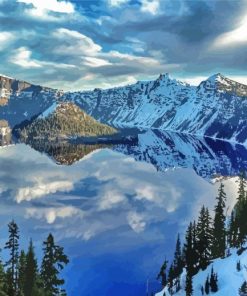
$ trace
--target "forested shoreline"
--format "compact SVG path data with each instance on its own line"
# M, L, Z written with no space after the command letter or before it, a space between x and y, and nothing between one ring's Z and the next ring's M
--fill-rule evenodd
M35 253L35 249L32 240L30 240L27 252L20 248L20 243L19 245L20 236L19 227L13 219L8 225L8 230L9 236L4 248L8 251L9 255L7 262L0 261L0 296L66 296L66 292L63 288L65 281L60 277L60 273L69 262L68 258L65 254L63 248L55 243L53 235L50 233L43 243L43 257L40 266L39 265Z

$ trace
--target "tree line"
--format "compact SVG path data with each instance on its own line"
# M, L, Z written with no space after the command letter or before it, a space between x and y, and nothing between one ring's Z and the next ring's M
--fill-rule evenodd
M63 247L56 245L52 234L49 234L47 238L43 243L43 257L39 268L38 263L35 253L33 242L30 240L27 252L20 250L19 238L20 240L19 228L16 222L13 219L8 225L8 231L9 235L6 243L4 249L8 250L9 256L8 260L6 262L0 261L0 296L66 296L66 292L62 287L64 283L64 279L60 278L60 273L69 262L68 258L64 252Z
M177 292L181 289L181 275L184 269L186 270L186 279L185 288L186 296L193 296L193 277L200 270L205 270L212 261L217 258L224 258L231 255L231 248L237 248L240 255L245 249L244 245L247 240L247 218L246 220L247 206L246 177L245 173L240 173L239 180L238 195L236 204L232 211L229 220L226 215L226 195L223 183L220 184L214 210L214 215L211 215L207 207L202 206L197 221L190 222L186 231L183 246L178 234L173 260L169 260L165 259L157 278L160 279L163 287L167 286L168 290L171 295ZM208 275L206 282L201 284L201 294L206 295L212 292L217 292L219 288L218 285L218 275L214 271L212 266L211 274ZM247 295L247 283L243 281L243 285L240 288L239 295ZM237 270L240 271L240 261L237 265Z

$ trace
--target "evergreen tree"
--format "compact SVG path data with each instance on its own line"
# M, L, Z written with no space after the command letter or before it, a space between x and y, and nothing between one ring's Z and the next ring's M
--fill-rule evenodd
M18 276L18 294L19 296L23 296L24 294L25 274L26 276L26 255L24 251L22 250L20 254L19 262L18 267Z
M197 245L199 260L199 268L206 269L209 263L211 258L212 238L212 233L211 218L208 209L203 206L200 212L200 213L198 220L197 229L197 234L198 238Z
M208 295L210 292L210 288L209 277L207 277L205 284L205 289L204 289L206 294Z
M241 270L241 265L240 260L239 260L236 265L236 268L239 273Z
M64 280L59 278L59 274L60 272L69 261L67 256L64 253L63 248L55 244L52 234L49 234L46 241L43 243L44 247L43 250L44 252L44 256L42 261L41 270L41 277L44 290L50 295L54 296L60 293L61 291L60 286L64 284Z
M161 267L160 271L157 277L158 280L161 279L161 283L163 287L165 287L167 283L167 266L168 262L165 258L165 260L162 266Z
M4 267L1 261L0 263L0 296L7 296L7 287L6 278L6 274L4 270Z
M235 223L238 224L234 227L236 227L238 231L237 240L237 246L240 247L245 243L247 232L247 223L246 214L247 208L246 187L246 176L244 172L240 174L239 179L238 199L237 202L235 209L236 214L235 215Z
M172 263L171 265L168 272L168 280L167 284L168 286L168 290L171 295L173 294L173 288L174 282L173 284L174 276L174 267Z
M192 277L195 272L195 251L193 243L193 225L194 224L190 223L188 228L186 232L185 244L184 246L185 260L186 272L187 270L186 279L186 288L185 286L186 295L188 295L189 296L193 294L193 288Z
M211 290L214 293L218 291L218 277L216 273L215 274L212 266L210 278L210 284L209 282Z
M196 221L194 221L192 225L192 238L193 254L193 258L194 274L198 271L199 263L197 262L199 262L198 245L198 241L197 237L198 237Z
M229 223L227 235L228 235L228 244L230 248L233 248L238 246L237 240L238 232L238 228L235 217L235 212L234 209L231 213L231 215Z
M179 234L178 234L175 251L174 256L173 266L174 270L175 286L176 292L178 292L179 291L181 287L180 286L180 276L183 270L184 263L183 262L181 247L181 243Z
M192 279L192 275L187 272L186 277L186 284L185 288L186 296L192 296L193 294L193 286Z
M8 286L9 284L8 290L9 296L16 296L18 293L18 270L19 250L19 230L17 224L16 224L13 219L8 225L9 231L9 240L7 241L5 245L5 249L9 249L10 253L10 258L6 263L7 268L8 266Z
M245 281L244 281L239 290L239 295L242 296L247 296L247 282Z
M217 204L215 208L215 214L213 226L213 242L212 247L213 245L212 252L212 257L215 258L223 257L225 256L226 244L226 238L225 219L226 221L225 212L225 207L226 195L224 191L224 187L223 183L221 183L219 189L217 198Z
M37 261L35 256L33 244L31 239L30 241L27 254L26 257L26 266L25 275L24 290L25 296L31 296L34 294L33 292L36 287L37 290L37 286L38 268Z
M195 271L195 251L193 243L193 225L194 224L190 223L186 232L185 242L184 246L184 250L185 264L187 272L188 273L191 275L193 275Z

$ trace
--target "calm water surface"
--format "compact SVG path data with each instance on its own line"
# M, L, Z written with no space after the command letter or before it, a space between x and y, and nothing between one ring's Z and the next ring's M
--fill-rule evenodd
M28 145L18 144L0 148L0 218L1 244L3 245L7 236L7 223L14 217L21 229L22 246L26 247L31 236L33 238L39 258L42 241L51 231L72 260L65 271L67 295L96 295L107 296L111 295L128 296L146 295L146 283L149 279L149 292L157 291L159 286L155 278L165 255L170 256L173 252L177 232L183 234L189 221L197 216L198 210L204 203L212 210L219 183L211 181L223 176L228 196L228 205L233 205L237 188L236 177L240 170L247 167L247 152L245 147L207 139L197 139L188 136L167 134L156 131L144 131L123 144L93 145L86 147L80 144L66 144L43 148L33 144L34 149ZM3 257L7 255L3 252Z

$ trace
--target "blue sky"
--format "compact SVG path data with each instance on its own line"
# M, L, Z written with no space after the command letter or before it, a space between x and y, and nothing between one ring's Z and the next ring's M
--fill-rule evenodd
M192 1L184 0L74 0L69 1L47 0L0 0L0 73L37 83L66 90L89 89L99 87L103 88L131 83L139 80L156 78L160 73L169 72L173 77L184 79L195 84L209 75L218 72L242 82L247 82L246 70L247 62L247 36L246 32L247 22L247 2L243 0L196 0Z

